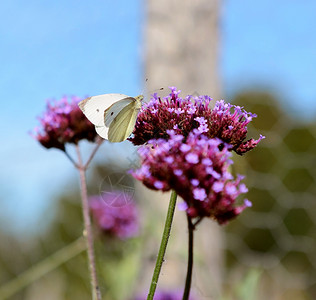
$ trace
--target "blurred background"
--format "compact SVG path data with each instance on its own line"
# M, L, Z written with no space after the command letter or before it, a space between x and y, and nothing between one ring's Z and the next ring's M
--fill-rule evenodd
M82 227L78 175L70 162L61 151L44 149L29 135L39 123L37 119L45 109L46 99L58 99L65 95L87 96L108 93L122 93L134 96L143 93L150 95L155 89L175 85L186 94L209 94L217 100L221 99L241 105L258 116L249 127L249 137L257 138L261 132L267 137L256 149L242 157L234 157L236 172L246 175L246 183L249 188L248 198L254 203L238 219L221 228L208 220L199 237L220 250L222 263L218 266L209 266L218 278L206 278L211 282L220 282L215 294L203 292L195 277L193 288L197 299L246 299L241 290L249 280L249 272L255 271L260 275L252 299L316 299L316 206L315 202L316 152L316 38L314 31L316 24L316 3L310 0L302 2L290 1L209 0L189 1L92 1L88 3L71 1L44 2L43 1L2 1L0 5L0 26L1 94L0 128L2 138L0 184L0 293L16 277L56 251L73 244L74 254L66 263L20 290L8 299L89 299L89 279L86 266L86 258L80 243L72 244L82 235ZM149 236L160 238L164 216L154 218L149 208L139 217L141 226L139 236L122 240L108 237L98 239L96 249L104 299L131 299L141 291L137 280L143 281L142 258L149 255L154 260L159 241L148 245ZM105 178L122 175L133 190L134 184L125 172L137 158L130 143L115 144L103 143L87 174L90 194L99 194ZM141 189L136 187L135 202L139 207L150 206ZM88 156L94 145L81 143L84 157ZM185 242L179 260L186 267ZM216 226L214 235L208 233L208 226ZM184 239L187 233L174 231ZM204 256L199 256L198 261L204 262ZM161 204L166 209L167 201Z

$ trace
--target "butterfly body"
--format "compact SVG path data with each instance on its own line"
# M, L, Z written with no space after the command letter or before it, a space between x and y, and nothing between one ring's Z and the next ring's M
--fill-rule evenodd
M132 132L134 128L138 113L141 107L141 101L143 100L143 96L141 95L134 98L123 94L106 94L87 98L83 100L78 104L80 108L86 116L95 126L96 131L101 137L110 141L111 142L120 142L126 140Z

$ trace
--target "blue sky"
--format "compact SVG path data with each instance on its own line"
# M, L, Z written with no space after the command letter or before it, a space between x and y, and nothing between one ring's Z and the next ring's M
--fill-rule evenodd
M288 111L302 118L315 118L316 108L316 38L314 33L316 26L316 2L311 0L300 1L290 0L280 0L276 1L268 0L262 1L238 0L225 1L223 18L222 73L225 89L229 96L240 89L251 86L257 86L268 87L279 96Z
M14 224L16 228L35 228L39 222L38 216L43 216L44 209L53 205L54 195L77 184L76 173L61 152L53 150L47 151L39 146L27 133L37 124L36 117L44 110L46 98L59 98L64 95L74 95L83 96L114 92L136 95L142 91L144 83L142 75L142 28L144 17L144 10L142 1L118 1L94 0L89 2L79 1L6 1L0 2L0 74L1 90L0 132L2 139L0 173L0 224ZM221 27L222 32L221 59L221 67L220 71L227 100L238 90L251 87L266 87L275 92L289 111L302 118L313 118L316 113L316 37L313 31L316 27L316 2L309 0L302 2L287 0L272 1L226 0L223 5ZM115 145L102 148L99 154L100 160L105 152L124 151L121 147ZM53 216L53 209L50 216L44 215L45 219Z

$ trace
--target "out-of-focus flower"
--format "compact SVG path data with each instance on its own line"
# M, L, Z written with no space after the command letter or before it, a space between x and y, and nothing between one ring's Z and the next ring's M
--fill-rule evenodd
M141 168L132 172L135 178L141 181L150 189L166 191L173 190L186 201L182 206L191 218L200 217L198 218L209 217L214 219L220 224L224 224L238 215L247 207L251 205L250 201L246 199L239 207L236 203L237 197L241 194L247 192L247 187L240 181L244 178L239 174L235 180L227 168L233 163L230 159L229 145L224 144L220 139L210 139L203 134L198 129L194 129L185 140L183 135L177 134L175 130L168 130L169 139L150 140L149 142L152 146L144 146L140 147L139 152L141 159Z
M256 115L247 112L241 107L226 103L222 100L216 102L214 109L211 109L209 104L212 99L207 95L195 97L189 95L183 99L179 95L180 92L175 87L171 87L171 92L168 97L161 98L154 94L150 102L142 108L138 116L133 135L129 140L135 145L142 145L153 139L169 139L167 131L172 129L186 138L193 129L197 129L210 138L220 138L222 141L231 145L230 150L234 150L238 154L242 154L254 148L264 136L262 136L257 140L251 139L246 141L247 131L247 125Z
M177 290L175 291L157 291L155 294L154 299L157 300L181 300L183 295L183 291ZM145 296L145 294L142 296L138 296L133 300L146 300L147 298L147 293ZM196 298L190 295L189 300L196 300Z
M117 237L121 239L125 239L133 237L137 235L139 230L138 211L132 196L121 191L112 191L110 192L105 192L101 195L95 196L90 197L89 201L92 214L98 228L104 233L108 235Z
M35 128L35 133L32 134L34 138L38 140L45 148L57 148L64 151L66 142L67 143L77 144L81 140L85 139L89 141L93 141L97 135L95 131L94 126L84 115L78 106L78 104L82 99L76 97L72 97L69 102L66 96L55 102L47 102L46 110L41 118L39 116L40 127Z

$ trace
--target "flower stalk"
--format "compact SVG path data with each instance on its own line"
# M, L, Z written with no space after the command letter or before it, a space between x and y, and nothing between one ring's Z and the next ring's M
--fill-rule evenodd
M85 172L88 164L83 164L79 147L80 146L76 145L76 150L78 159L77 168L79 170L82 205L82 209L84 222L84 230L83 234L86 240L89 267L91 279L91 285L93 300L101 300L102 298L97 279L95 259L94 252L94 246L93 235L90 216L89 209L86 180ZM90 162L95 153L95 150L88 161ZM97 148L99 147L100 143L98 143L96 147Z
M92 294L94 300L101 300L101 294L99 290L96 273L93 243L93 237L89 209L85 172L94 156L96 152L104 140L98 138L94 126L83 114L78 105L80 98L76 97L72 97L70 101L65 97L57 101L48 101L46 110L43 115L39 119L41 126L35 128L34 133L30 134L46 149L55 148L64 152L75 168L79 170L83 216L84 222L84 235L86 242L91 279ZM78 144L80 140L85 140L97 143L95 148L86 163L84 164L82 160ZM77 152L77 162L72 158L66 150L66 144L74 144Z
M188 300L189 298L191 286L192 279L193 261L193 249L194 233L195 227L193 223L192 224L192 219L187 213L188 233L188 260L187 273L186 278L184 291L182 300Z
M168 210L166 219L162 238L157 258L156 264L153 275L151 283L149 292L147 298L147 300L153 300L155 293L159 277L167 246L170 234L173 219L176 203L177 195L175 191L172 191L170 198Z

